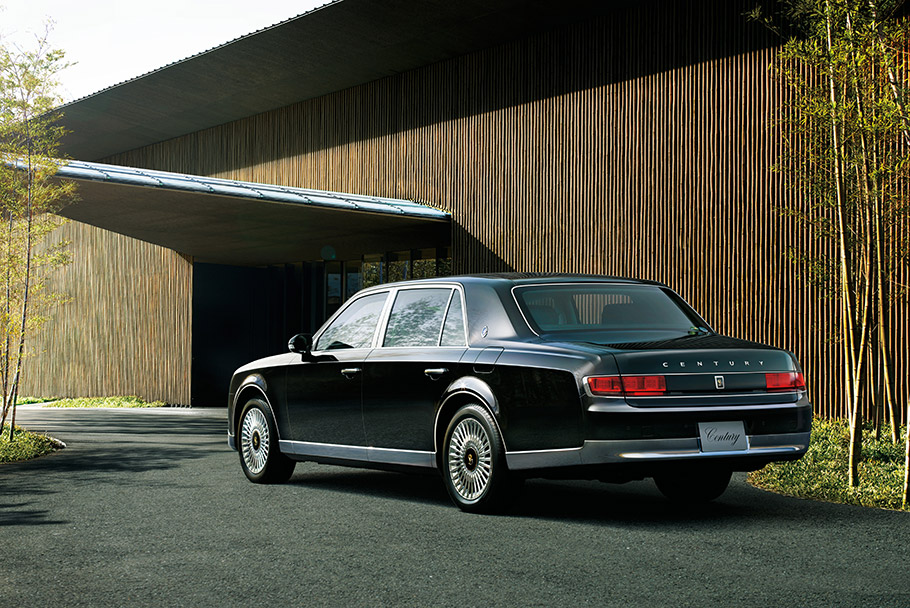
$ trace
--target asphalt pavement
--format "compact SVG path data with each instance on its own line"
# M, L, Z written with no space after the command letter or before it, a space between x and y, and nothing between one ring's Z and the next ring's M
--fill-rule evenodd
M450 503L440 478L299 463L290 484L260 487L245 480L236 454L227 447L224 409L71 410L20 408L18 424L62 439L68 448L32 462L0 465L0 607L85 606L599 606L910 607L910 514L807 501L774 495L750 487L739 474L721 499L696 511L681 510L662 498L650 481L616 485L588 482L529 481L517 506L502 516L465 515Z

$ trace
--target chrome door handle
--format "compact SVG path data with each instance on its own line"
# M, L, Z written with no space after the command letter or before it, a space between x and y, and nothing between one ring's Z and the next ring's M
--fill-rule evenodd
M346 368L341 370L341 374L347 378L351 378L362 371L361 368Z
M432 368L424 370L424 374L434 380L438 379L438 377L448 372L448 369L444 368Z

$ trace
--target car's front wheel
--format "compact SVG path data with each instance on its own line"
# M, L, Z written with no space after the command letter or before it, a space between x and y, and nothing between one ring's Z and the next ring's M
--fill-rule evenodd
M268 406L261 399L250 399L243 408L238 427L238 448L242 469L249 480L258 483L282 483L289 480L297 463L280 452L278 442L278 434Z
M504 445L494 420L486 409L476 404L469 404L458 410L447 427L443 449L442 462L443 475L449 495L458 507L467 512L494 512L504 507L515 497L521 480L510 475L506 465Z
M732 474L731 470L721 469L700 469L689 471L677 471L665 473L654 477L656 485L663 495L674 502L686 504L696 504L708 502L717 498L723 494L729 484Z

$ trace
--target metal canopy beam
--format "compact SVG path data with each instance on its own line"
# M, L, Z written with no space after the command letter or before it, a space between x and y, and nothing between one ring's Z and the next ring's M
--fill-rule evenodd
M86 163L73 162L58 171L57 178L78 181L80 200L59 211L62 216L175 250L201 262L253 266L321 259L324 246L332 247L339 259L356 259L365 254L399 250L447 246L451 238L450 216L445 212L408 201L231 181Z

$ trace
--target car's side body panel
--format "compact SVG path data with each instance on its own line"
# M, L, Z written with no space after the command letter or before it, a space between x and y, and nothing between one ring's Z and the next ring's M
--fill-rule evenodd
M299 361L287 366L287 393L288 437L297 440L332 444L366 446L366 441L362 419L363 361L370 349L335 350L331 359L327 357L319 361Z
M362 404L363 424L368 445L396 449L434 451L434 426L437 409L445 393L446 386L455 378L463 376L467 366L460 362L466 347L444 347L440 348L385 348L373 350L364 363L364 390Z

